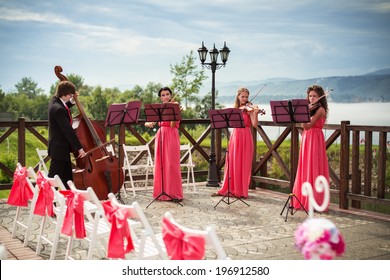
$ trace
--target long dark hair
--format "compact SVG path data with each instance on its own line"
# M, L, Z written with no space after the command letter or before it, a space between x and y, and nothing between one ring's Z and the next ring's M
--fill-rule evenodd
M321 97L325 95L325 91L324 90L321 86L317 85L313 85L308 87L306 92L307 96L307 100L309 100L309 94L312 90L313 91L317 93L319 98L322 98L317 102L321 105L310 111L310 116L312 116L315 114L319 107L323 107L325 109L326 115L327 117L328 113L328 105L326 97Z

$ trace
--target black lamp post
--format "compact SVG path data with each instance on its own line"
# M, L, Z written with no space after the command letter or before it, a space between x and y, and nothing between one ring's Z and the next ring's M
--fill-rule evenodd
M223 48L218 51L215 47L215 43L212 50L208 51L203 42L202 43L202 47L198 49L199 58L203 66L212 71L212 87L211 91L212 95L211 106L211 110L215 110L215 73L217 69L219 69L226 64L230 51L225 42ZM211 145L210 154L208 175L207 186L214 186L212 187L218 186L219 183L217 171L215 149L215 132L213 128L211 131ZM211 62L207 63L205 62L209 51ZM222 63L217 62L219 52L221 55L221 59Z

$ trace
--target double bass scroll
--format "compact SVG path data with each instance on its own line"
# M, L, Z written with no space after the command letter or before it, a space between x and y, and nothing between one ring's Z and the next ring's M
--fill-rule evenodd
M119 187L122 186L124 180L124 176L123 172L118 172L119 160L114 156L108 152L105 143L106 136L105 131L101 125L97 122L89 119L80 103L76 94L73 98L79 110L79 114L74 118L73 127L80 142L87 154L84 158L78 158L75 154L76 162L76 168L73 173L73 181L77 188L82 189L87 189L89 186L93 188L99 199L103 200L108 198L108 193L111 192L115 194L119 191ZM54 70L57 77L62 81L68 81L67 77L61 73L63 68L60 66L55 66Z

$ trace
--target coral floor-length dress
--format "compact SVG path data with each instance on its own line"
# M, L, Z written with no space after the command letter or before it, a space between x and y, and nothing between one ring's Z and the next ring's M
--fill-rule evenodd
M158 200L183 199L182 179L180 165L180 140L178 130L179 122L176 122L176 127L170 127L170 122L159 122L160 127L156 135L155 144L155 156L154 179L154 188L153 197L156 198L164 191L168 195L172 197L170 198L165 195L159 196Z
M230 137L228 148L228 160L225 165L225 173L222 188L217 192L221 195L226 195L229 187L232 194L239 198L248 198L248 191L251 178L252 167L253 149L254 149L251 128L251 123L250 116L244 112L243 114L245 126L244 128L234 128Z
M302 185L304 182L308 182L312 185L314 197L318 205L322 205L324 197L323 192L317 192L314 186L315 180L319 175L323 175L329 182L329 171L324 134L322 130L326 120L325 118L320 118L311 128L303 131L298 166L294 184L293 193L297 197L307 211L309 203L308 197L302 195ZM296 199L292 199L294 208L298 209L302 207Z

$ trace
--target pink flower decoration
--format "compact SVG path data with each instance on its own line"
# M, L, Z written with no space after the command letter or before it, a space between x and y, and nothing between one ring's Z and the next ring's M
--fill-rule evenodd
M300 225L295 232L295 244L297 248L303 255L305 259L330 260L334 259L337 256L341 256L345 251L345 243L343 237L336 227L330 220L323 218L310 218Z

